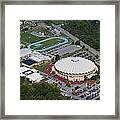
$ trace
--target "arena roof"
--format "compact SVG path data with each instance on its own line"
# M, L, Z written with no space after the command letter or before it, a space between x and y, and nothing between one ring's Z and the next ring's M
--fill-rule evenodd
M71 73L76 74L89 72L95 69L96 67L96 65L91 61L90 60L79 57L66 57L68 58L64 58L60 60L55 63L55 68L60 71L66 73Z

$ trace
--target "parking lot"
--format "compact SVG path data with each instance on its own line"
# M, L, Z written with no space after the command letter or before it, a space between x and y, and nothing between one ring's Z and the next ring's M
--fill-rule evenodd
M61 56L65 55L63 54L71 53L77 50L80 50L82 48L80 46L72 45L67 45L69 46L61 47L59 49L59 47L50 51L46 52L47 54L54 55L59 54Z
M98 57L99 58L94 57L96 56L94 55L88 51L82 51L78 53L73 55L75 57L80 57L90 60L94 61L96 64L100 65L100 58Z
M71 85L70 87L66 86L67 85L63 82L56 80L53 78L46 81L46 82L54 84L58 86L62 92L60 93L65 96L71 97L71 99L78 100L90 100L95 99L93 100L100 99L99 92L100 94L100 85L96 84L86 86L86 85L85 83L76 85ZM76 94L77 92L77 94L74 95L73 92L74 89Z
M80 57L90 60L94 62L98 65L100 65L100 56L95 57L97 56L95 55L87 50L88 51L84 50L80 50L82 49L82 47L75 45L65 44L65 45L58 47L48 51L44 52L44 54L51 56L51 57L56 55L57 54L61 56L62 57L69 55L69 56L74 57ZM72 53L74 54L71 54Z

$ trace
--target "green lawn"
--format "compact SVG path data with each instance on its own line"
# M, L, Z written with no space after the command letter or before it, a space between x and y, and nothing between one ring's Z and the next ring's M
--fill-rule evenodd
M37 46L37 48L35 45L31 46L31 48L39 50L47 48L57 44L61 41L60 40L59 38L53 38L55 39L50 39L50 40L39 43L42 44Z
M36 28L32 31L42 32L46 35L52 35L52 32L44 28Z
M68 38L68 43L74 43L75 41L67 36L63 33L61 33L61 37L65 37L64 38L68 37L67 40Z
M20 37L21 43L22 41L25 42L30 43L28 42L32 43L36 41L45 39L45 37L38 37L30 34L30 32L21 32Z
M44 28L34 28L34 29L26 31L27 32L21 32L20 34L20 38L21 42L23 42L30 43L28 42L32 43L36 41L46 39L46 37L39 37L29 34L34 31L38 32L42 32L46 35L52 35L51 31L48 30Z
M40 65L39 70L40 71L44 72L47 68L49 63L42 63L44 64Z

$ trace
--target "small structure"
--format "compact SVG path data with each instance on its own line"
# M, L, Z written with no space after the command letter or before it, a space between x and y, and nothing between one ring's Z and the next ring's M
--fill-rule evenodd
M20 67L20 77L24 77L24 78L29 80L30 82L34 83L35 82L39 82L43 79L45 78L41 75L40 75L38 70L29 68L24 66L25 67Z
M37 62L31 59L26 59L28 60L24 60L22 61L22 65L23 65L27 67L31 67L36 64L37 64Z
M30 33L32 34L30 35L33 35L39 37L45 37L44 33L42 32L38 32L34 31Z
M25 46L25 45L21 43L20 45L20 49L24 48Z
M60 34L60 31L55 28L54 31L57 36L61 35Z

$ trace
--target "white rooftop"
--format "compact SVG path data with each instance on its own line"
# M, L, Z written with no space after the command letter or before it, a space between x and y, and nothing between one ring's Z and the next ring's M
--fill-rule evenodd
M27 76L27 79L28 77L31 81L42 80L43 78L43 76L38 73L33 73Z
M40 54L32 53L31 57L29 58L37 62L39 62L45 60L50 60L51 58L49 56L43 55L39 53Z
M22 74L24 72L29 70L33 72L37 72L39 70L33 69L32 69L25 67L20 67L20 74Z
M79 57L66 57L68 58L64 58L60 60L55 63L55 67L56 69L65 73L71 73L75 74L76 72L76 74L89 72L95 69L96 68L98 67L91 61L90 60Z
M22 73L21 74L20 72L20 76L23 77L26 75Z
M22 73L28 70L31 70L29 68L25 67L20 67L20 73Z
M29 54L31 54L32 50L31 52L31 49L26 48L22 48L21 50L20 48L20 57L23 57Z

